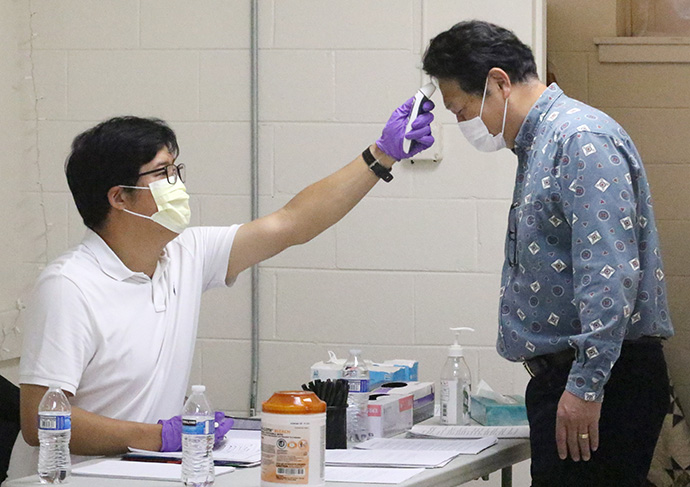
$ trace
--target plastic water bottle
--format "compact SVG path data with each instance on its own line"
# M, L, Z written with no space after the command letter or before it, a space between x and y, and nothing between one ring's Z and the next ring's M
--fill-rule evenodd
M369 439L368 403L369 393L369 371L361 357L361 350L353 349L344 365L342 372L342 377L348 381L349 390L348 394L347 423L347 431L348 441L353 442L361 442Z
M182 481L185 486L192 487L200 487L212 485L215 479L213 456L213 449L215 437L215 415L205 395L205 385L193 385L192 394L185 403L182 414Z
M51 384L40 402L38 410L38 433L40 445L38 465L38 475L42 484L58 484L67 482L71 474L71 460L69 450L69 443L71 435L71 405L59 385Z

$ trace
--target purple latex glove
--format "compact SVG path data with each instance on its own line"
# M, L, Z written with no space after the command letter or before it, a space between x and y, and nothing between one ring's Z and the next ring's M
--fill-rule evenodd
M419 115L413 123L410 132L405 135L405 131L408 120L414 101L414 97L412 97L394 111L390 117L384 128L381 137L375 142L380 150L384 152L389 156L396 160L408 158L431 146L434 141L431 131L430 125L434 118L431 111L435 106L433 102L429 100L425 101ZM409 153L403 151L403 138L407 138L412 140Z
M214 446L217 446L224 438L226 433L233 427L234 421L232 418L227 418L223 412L217 411L215 413L215 420L216 424L215 429L215 441Z
M162 445L160 451L163 452L174 452L181 451L182 447L182 420L180 415L166 420L160 420L157 422L163 426L161 434ZM214 446L218 444L223 440L225 435L231 428L234 421L230 418L226 418L224 412L215 412L215 437Z

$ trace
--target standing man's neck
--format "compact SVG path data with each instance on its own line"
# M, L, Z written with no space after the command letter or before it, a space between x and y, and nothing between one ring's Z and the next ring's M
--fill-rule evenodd
M507 125L506 136L507 147L511 148L514 147L514 142L524 121L532 107L547 88L547 86L537 79L517 84L513 84L508 109L510 121Z

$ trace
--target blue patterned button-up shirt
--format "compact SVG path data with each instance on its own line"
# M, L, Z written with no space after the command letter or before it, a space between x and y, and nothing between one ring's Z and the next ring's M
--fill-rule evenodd
M658 238L648 183L640 157L631 139L621 126L604 113L566 96L555 83L543 92L528 114L516 138L514 151L518 157L518 167L505 247L506 255L502 276L498 351L506 359L517 361L574 348L576 359L571 369L566 389L582 399L600 401L611 370L620 353L622 341L647 336L670 337L673 332L667 304L667 296Z

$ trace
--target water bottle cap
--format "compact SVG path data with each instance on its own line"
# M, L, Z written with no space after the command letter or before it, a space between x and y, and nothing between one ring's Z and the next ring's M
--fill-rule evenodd
M58 383L52 382L48 384L49 389L61 389L61 385Z
M205 391L205 386L203 385L193 385L192 388L192 392L195 393L204 393Z

